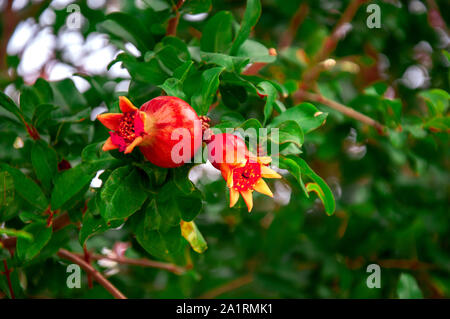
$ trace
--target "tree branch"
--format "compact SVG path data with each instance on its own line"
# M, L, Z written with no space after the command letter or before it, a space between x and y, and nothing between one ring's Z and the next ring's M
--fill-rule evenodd
M3 273L6 277L7 278L8 288L10 292L11 299L15 299L15 297L14 293L10 276L11 270L8 268L6 259L4 260L3 261L5 271Z
M75 254L68 251L64 249L60 249L57 254L61 258L65 259L77 264L85 271L90 275L101 285L108 291L117 299L127 299L118 289L99 272L97 270L87 263L80 257Z
M284 49L289 47L292 43L295 36L301 24L309 13L309 7L307 3L303 2L294 14L290 22L289 28L283 33L279 42L278 47L280 51Z
M187 269L173 264L156 261L150 260L145 258L135 259L124 257L111 257L98 254L90 254L90 258L93 260L97 260L106 259L117 262L121 264L125 264L137 266L155 268L169 271L178 275L183 274ZM81 256L81 253L76 255Z
M249 274L242 277L236 279L224 285L220 286L205 293L199 297L197 298L202 299L212 299L225 293L234 290L251 283L252 281L253 283L254 278L252 274Z
M307 100L323 104L340 112L347 116L355 119L365 124L369 125L373 127L377 130L379 134L383 134L385 127L381 124L375 120L353 109L335 101L329 99L319 94L308 92L300 90L294 94L294 98L302 100Z
M184 4L185 0L179 0L177 4L174 8L175 12L175 17L171 18L168 23L166 34L168 36L175 36L177 31L177 28L180 16L179 10L183 4Z

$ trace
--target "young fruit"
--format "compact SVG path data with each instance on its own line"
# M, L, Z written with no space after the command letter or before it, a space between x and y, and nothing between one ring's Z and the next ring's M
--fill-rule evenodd
M101 114L97 117L110 131L110 136L102 147L104 151L116 149L126 154L132 152L137 145L147 160L158 166L168 168L180 166L189 161L201 145L202 141L202 123L193 108L186 102L176 97L168 96L157 97L145 103L138 110L126 97L120 96L119 101L121 113L107 113Z
M280 178L282 177L268 166L271 161L271 157L265 156L259 157L254 155L249 152L245 144L244 140L237 136L226 133L213 135L208 144L208 157L213 166L220 170L225 180L230 191L230 207L234 206L238 200L241 194L250 212L253 207L253 199L252 194L254 190L263 194L273 197L273 195L263 178Z

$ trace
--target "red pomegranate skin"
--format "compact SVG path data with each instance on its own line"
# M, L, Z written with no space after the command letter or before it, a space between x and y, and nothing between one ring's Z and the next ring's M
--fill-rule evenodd
M250 154L243 139L235 135L227 133L221 133L213 135L208 143L208 158L209 160L215 168L220 169L225 165L228 166L235 166L241 163L246 161Z
M140 111L145 113L147 116L146 130L147 136L145 136L143 142L139 147L146 159L158 166L168 168L178 167L189 161L202 144L202 136L201 121L193 108L186 102L179 98L171 96L159 96L145 103L140 107ZM172 153L176 145L180 151L176 153L181 155L181 162L179 158L173 158ZM174 130L185 132L185 136L180 136L176 134L172 137Z

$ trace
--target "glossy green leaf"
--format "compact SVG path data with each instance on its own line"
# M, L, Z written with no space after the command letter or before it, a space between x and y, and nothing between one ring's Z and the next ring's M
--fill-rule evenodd
M321 112L313 105L309 103L304 103L288 109L284 112L273 119L269 125L271 127L276 126L285 121L289 120L293 120L297 122L303 131L304 133L308 133L318 128L324 124L328 114Z
M421 290L417 283L416 279L411 275L407 273L401 273L397 286L397 294L400 299L419 299L423 298L423 295Z
M105 184L101 190L101 198L104 204L104 208L101 211L102 217L107 221L126 218L130 216L139 209L147 198L147 194L143 188L142 179L137 169L125 166L116 169L112 172Z
M192 97L191 102L191 106L196 110L199 115L203 115L208 112L209 108L212 103L218 89L219 85L219 77L225 68L221 67L214 67L203 72L201 79L200 88L198 92Z
M28 261L35 257L44 247L49 241L52 235L52 228L47 226L45 222L35 222L31 224L26 226L23 230L28 233L32 235L33 239L31 240L21 237L17 239L17 244L16 249L19 259Z
M211 52L224 52L231 46L232 38L232 27L233 17L231 13L227 11L220 11L210 19L208 21L205 26L200 43L200 47L202 51Z
M48 207L48 201L46 197L43 192L37 184L29 178L24 175L19 169L13 168L8 165L0 163L0 167L1 171L7 171L11 176L13 180L16 193L18 194L31 205L40 210L43 211Z
M39 140L34 143L31 152L31 161L33 165L36 175L42 184L45 189L50 190L52 186L52 182L57 170L58 161L56 152L43 141Z
M265 124L272 114L275 100L276 100L278 95L277 91L273 85L269 82L268 81L264 81L258 84L258 88L262 91L259 92L267 97L265 97L266 100L264 108L264 124Z
M94 166L87 164L80 164L59 174L55 179L54 186L51 198L51 205L53 211L62 207L81 193L79 192L85 191L93 178L94 178L97 171Z
M249 36L252 29L258 21L261 14L261 4L260 0L247 0L247 4L243 19L239 30L233 43L230 53L235 56L240 47L245 41Z

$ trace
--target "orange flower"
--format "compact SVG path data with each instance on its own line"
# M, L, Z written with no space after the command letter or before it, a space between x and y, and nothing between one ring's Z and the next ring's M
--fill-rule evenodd
M126 154L131 153L135 147L142 143L146 134L146 113L138 110L126 97L122 96L119 99L119 106L122 113L104 113L97 116L101 123L111 130L110 135L103 146L103 151L107 151L115 149L118 149Z
M273 198L273 194L263 178L282 178L277 172L268 167L271 161L271 157L265 156L261 157L255 156L248 151L243 140L237 136L231 134L223 133L214 136L208 144L209 155L209 159L212 164L221 171L222 175L225 180L230 191L230 207L234 206L238 200L241 194L250 212L253 207L253 190Z

